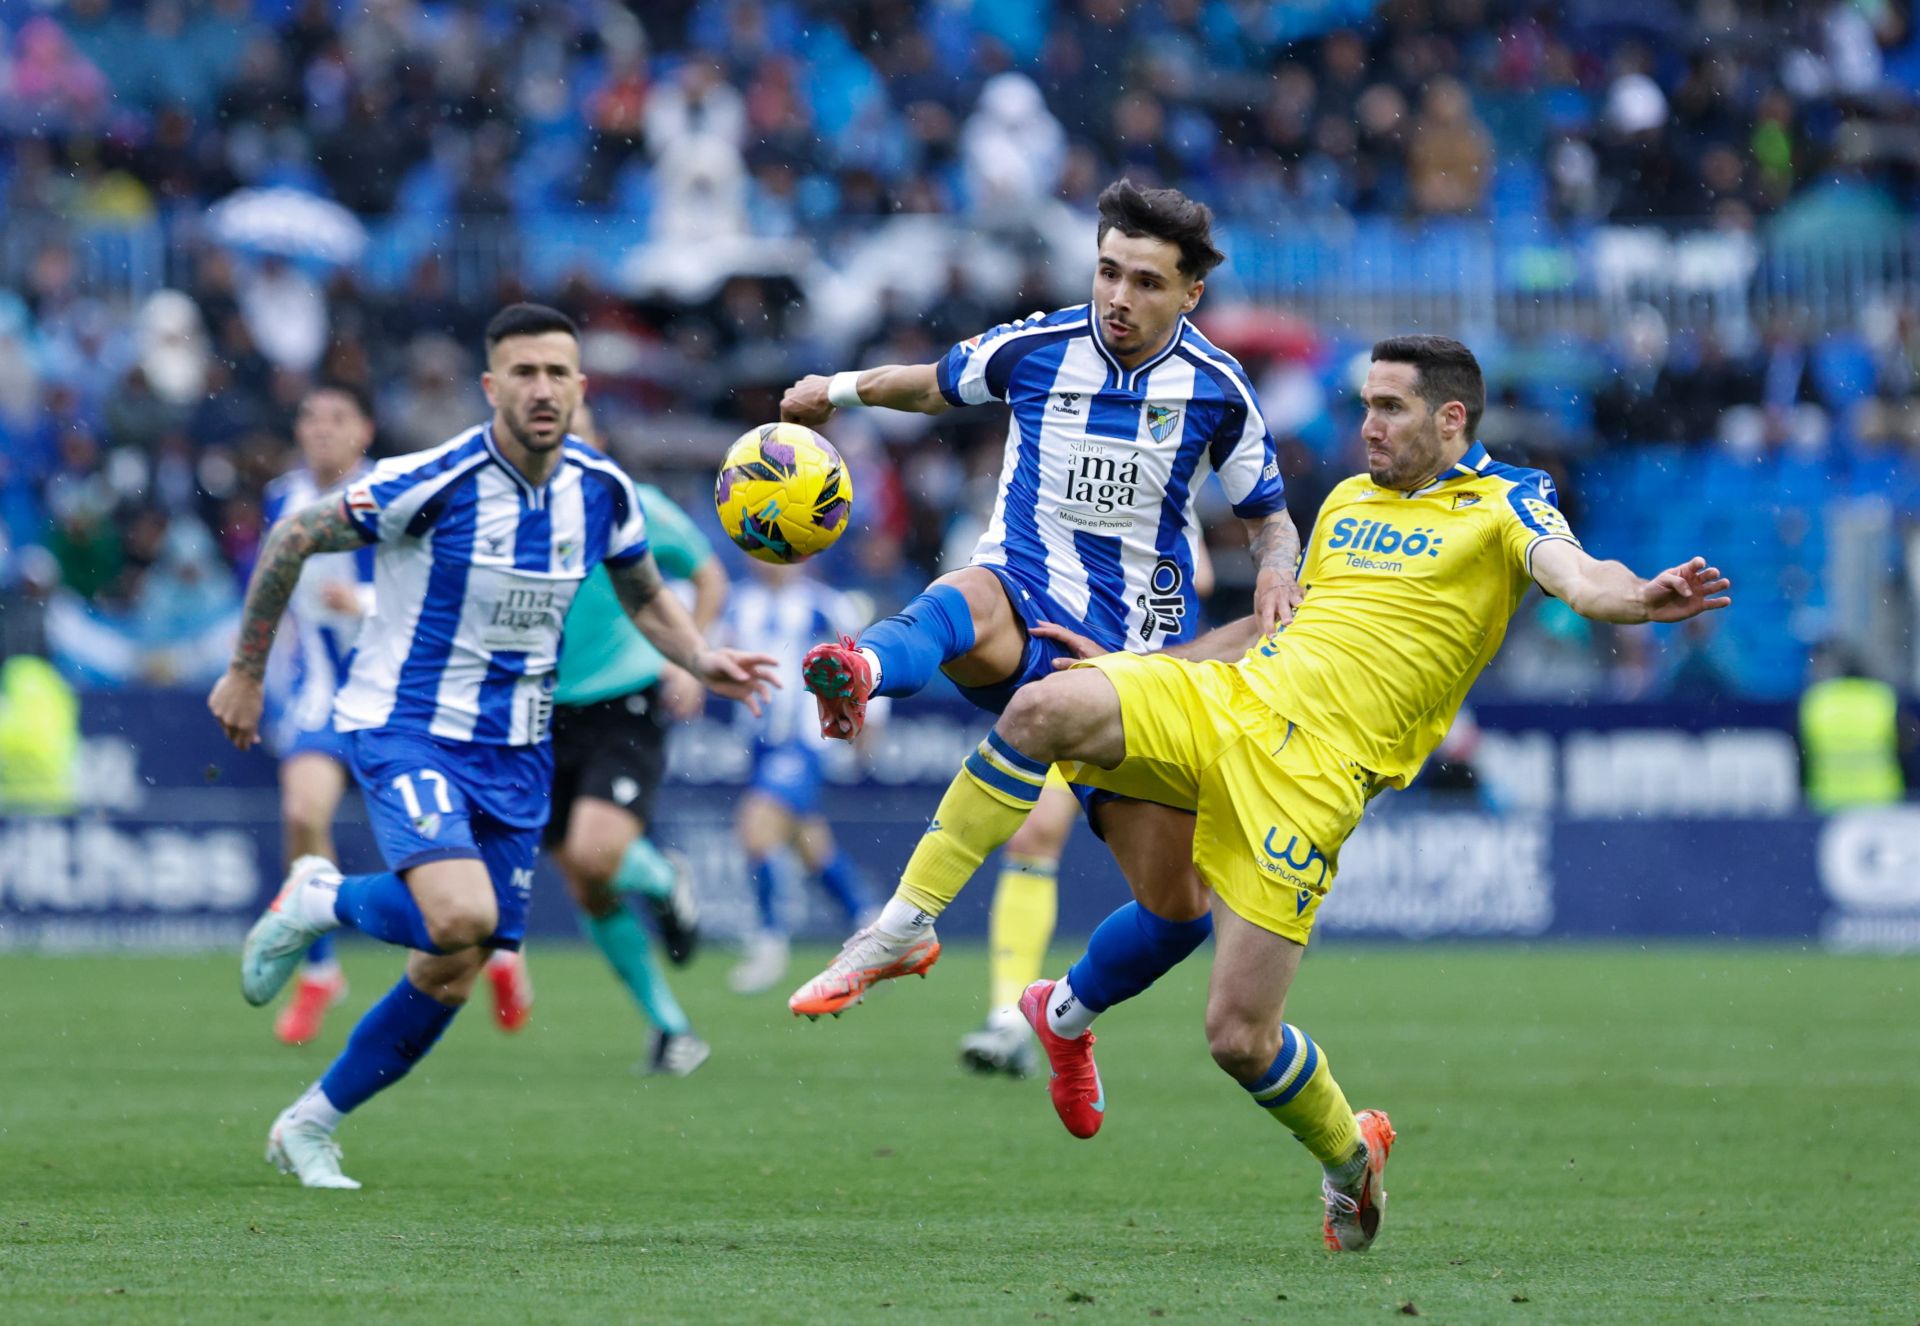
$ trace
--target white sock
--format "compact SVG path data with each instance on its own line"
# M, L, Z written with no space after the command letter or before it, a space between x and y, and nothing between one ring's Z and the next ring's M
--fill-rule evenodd
M910 942L918 939L928 932L936 917L895 895L886 902L872 926L874 932L897 942Z
M877 691L882 675L882 670L880 662L876 653L870 649L862 647L858 652L868 661L871 671L872 688Z
M1368 1151L1363 1139L1350 1158L1338 1164L1323 1166L1328 1181L1341 1191L1351 1192L1357 1188L1365 1172L1368 1159Z
M340 922L334 909L341 876L329 873L310 876L302 887L295 891L289 902L296 918L304 927L323 933L339 928Z
M301 979L309 981L321 981L330 982L342 977L342 969L337 959L329 958L322 962L305 961L302 966Z
M992 1011L987 1020L987 1028L994 1031L1004 1031L1012 1029L1029 1030L1027 1022L1016 1006L1006 1006Z
M1055 985L1048 1003L1047 1018L1049 1029L1063 1038L1073 1039L1085 1034L1091 1027L1098 1014L1084 1005L1074 994L1067 978L1063 976Z
M326 1096L320 1085L317 1081L287 1111L290 1121L316 1126L329 1135L336 1129L344 1116Z

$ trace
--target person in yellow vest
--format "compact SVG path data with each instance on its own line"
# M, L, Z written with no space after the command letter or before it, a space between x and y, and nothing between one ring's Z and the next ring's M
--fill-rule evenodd
M1900 802L1905 796L1905 782L1901 765L1902 723L1899 698L1893 686L1867 675L1858 662L1839 651L1828 650L1824 670L1830 674L1808 686L1800 699L1799 724L1806 794L1809 805L1820 813Z
M0 664L0 812L58 813L72 808L74 769L79 746L79 705L72 688L50 663L38 656L19 654Z

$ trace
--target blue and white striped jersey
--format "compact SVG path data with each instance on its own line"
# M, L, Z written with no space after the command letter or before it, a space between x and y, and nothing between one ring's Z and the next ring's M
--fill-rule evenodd
M734 647L768 653L778 660L776 673L789 681L763 700L762 715L756 719L744 705L734 707L736 724L755 737L770 744L797 742L825 747L827 739L819 735L814 698L796 683L805 653L818 642L856 633L865 623L848 597L808 575L793 575L776 584L751 577L732 586L720 626L724 636Z
M627 565L647 555L644 516L631 482L612 460L569 435L561 463L544 487L535 488L502 456L485 424L428 451L383 462L345 493L347 515L375 547L375 611L364 623L348 681L335 701L335 725L342 731L383 728L425 733L441 739L516 746L541 743L547 735L563 623L577 588L596 564Z
M283 747L299 732L320 730L328 724L335 693L344 681L362 618L372 607L374 555L371 547L349 552L320 554L307 559L288 605L291 632L282 636L288 643L268 675L282 716L276 745ZM269 526L325 498L337 496L370 471L363 463L334 485L322 490L312 472L303 466L279 476L265 487L263 512ZM327 605L324 590L333 583L354 589L359 611L342 611Z
M1198 625L1193 577L1194 492L1209 469L1218 474L1236 515L1259 518L1284 508L1284 491L1271 438L1251 384L1237 361L1214 346L1183 317L1164 350L1134 369L1124 369L1103 344L1088 304L999 326L953 347L937 367L940 391L955 406L1004 401L1013 409L998 495L990 525L973 555L974 564L1003 567L1080 620L1071 624L1107 648L1146 651L1191 637Z

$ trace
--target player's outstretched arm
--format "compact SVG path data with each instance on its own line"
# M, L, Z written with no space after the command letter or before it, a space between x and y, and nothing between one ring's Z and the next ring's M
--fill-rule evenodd
M695 626L704 635L721 616L731 586L718 558L711 556L696 568L688 579L694 591L691 612ZM670 665L662 671L661 692L666 712L677 721L688 721L697 716L704 705L704 690L700 683L683 669Z
M1531 569L1537 583L1586 618L1620 624L1681 621L1730 606L1731 580L1699 556L1644 580L1619 561L1599 561L1568 540L1555 539L1541 542L1533 549Z
M1246 520L1256 571L1254 616L1263 634L1290 623L1304 596L1297 579L1301 547L1297 528L1285 507L1264 517Z
M297 583L307 558L317 553L361 548L366 540L349 519L343 501L336 498L321 501L276 523L269 533L250 582L243 609L240 630L228 668L209 696L208 706L233 744L245 750L257 741L266 663L279 621Z
M607 568L613 586L635 627L671 662L683 668L716 694L744 703L757 715L760 711L760 700L779 684L774 672L778 662L771 655L710 647L684 605L666 589L657 564L650 553L631 563Z
M781 402L781 420L815 427L825 424L839 405L887 408L931 415L945 412L952 406L940 390L936 364L917 365L887 365L833 375L808 375L789 387Z

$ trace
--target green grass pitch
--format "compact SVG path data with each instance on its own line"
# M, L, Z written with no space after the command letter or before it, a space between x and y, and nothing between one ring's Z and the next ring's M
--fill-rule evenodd
M232 959L5 957L0 966L0 1321L236 1322L1007 1321L1382 1321L1407 1312L1438 1322L1902 1321L1920 1318L1920 962L1768 949L1364 948L1331 944L1308 960L1288 1015L1320 1039L1356 1106L1386 1106L1400 1129L1382 1241L1363 1257L1321 1250L1316 1167L1209 1062L1200 1029L1205 955L1100 1027L1110 1121L1091 1143L1067 1137L1036 1082L973 1079L957 1070L954 1044L981 1012L984 958L966 949L839 1021L795 1022L777 996L746 1002L724 990L724 957L708 956L678 982L716 1054L691 1080L639 1079L637 1015L587 952L549 947L531 954L539 1002L526 1032L503 1037L478 1002L413 1078L350 1119L341 1136L362 1193L304 1192L260 1159L267 1122L336 1052L356 1014L395 977L394 954L349 947L354 993L320 1045L290 1052L269 1040L269 1016L243 1007Z

